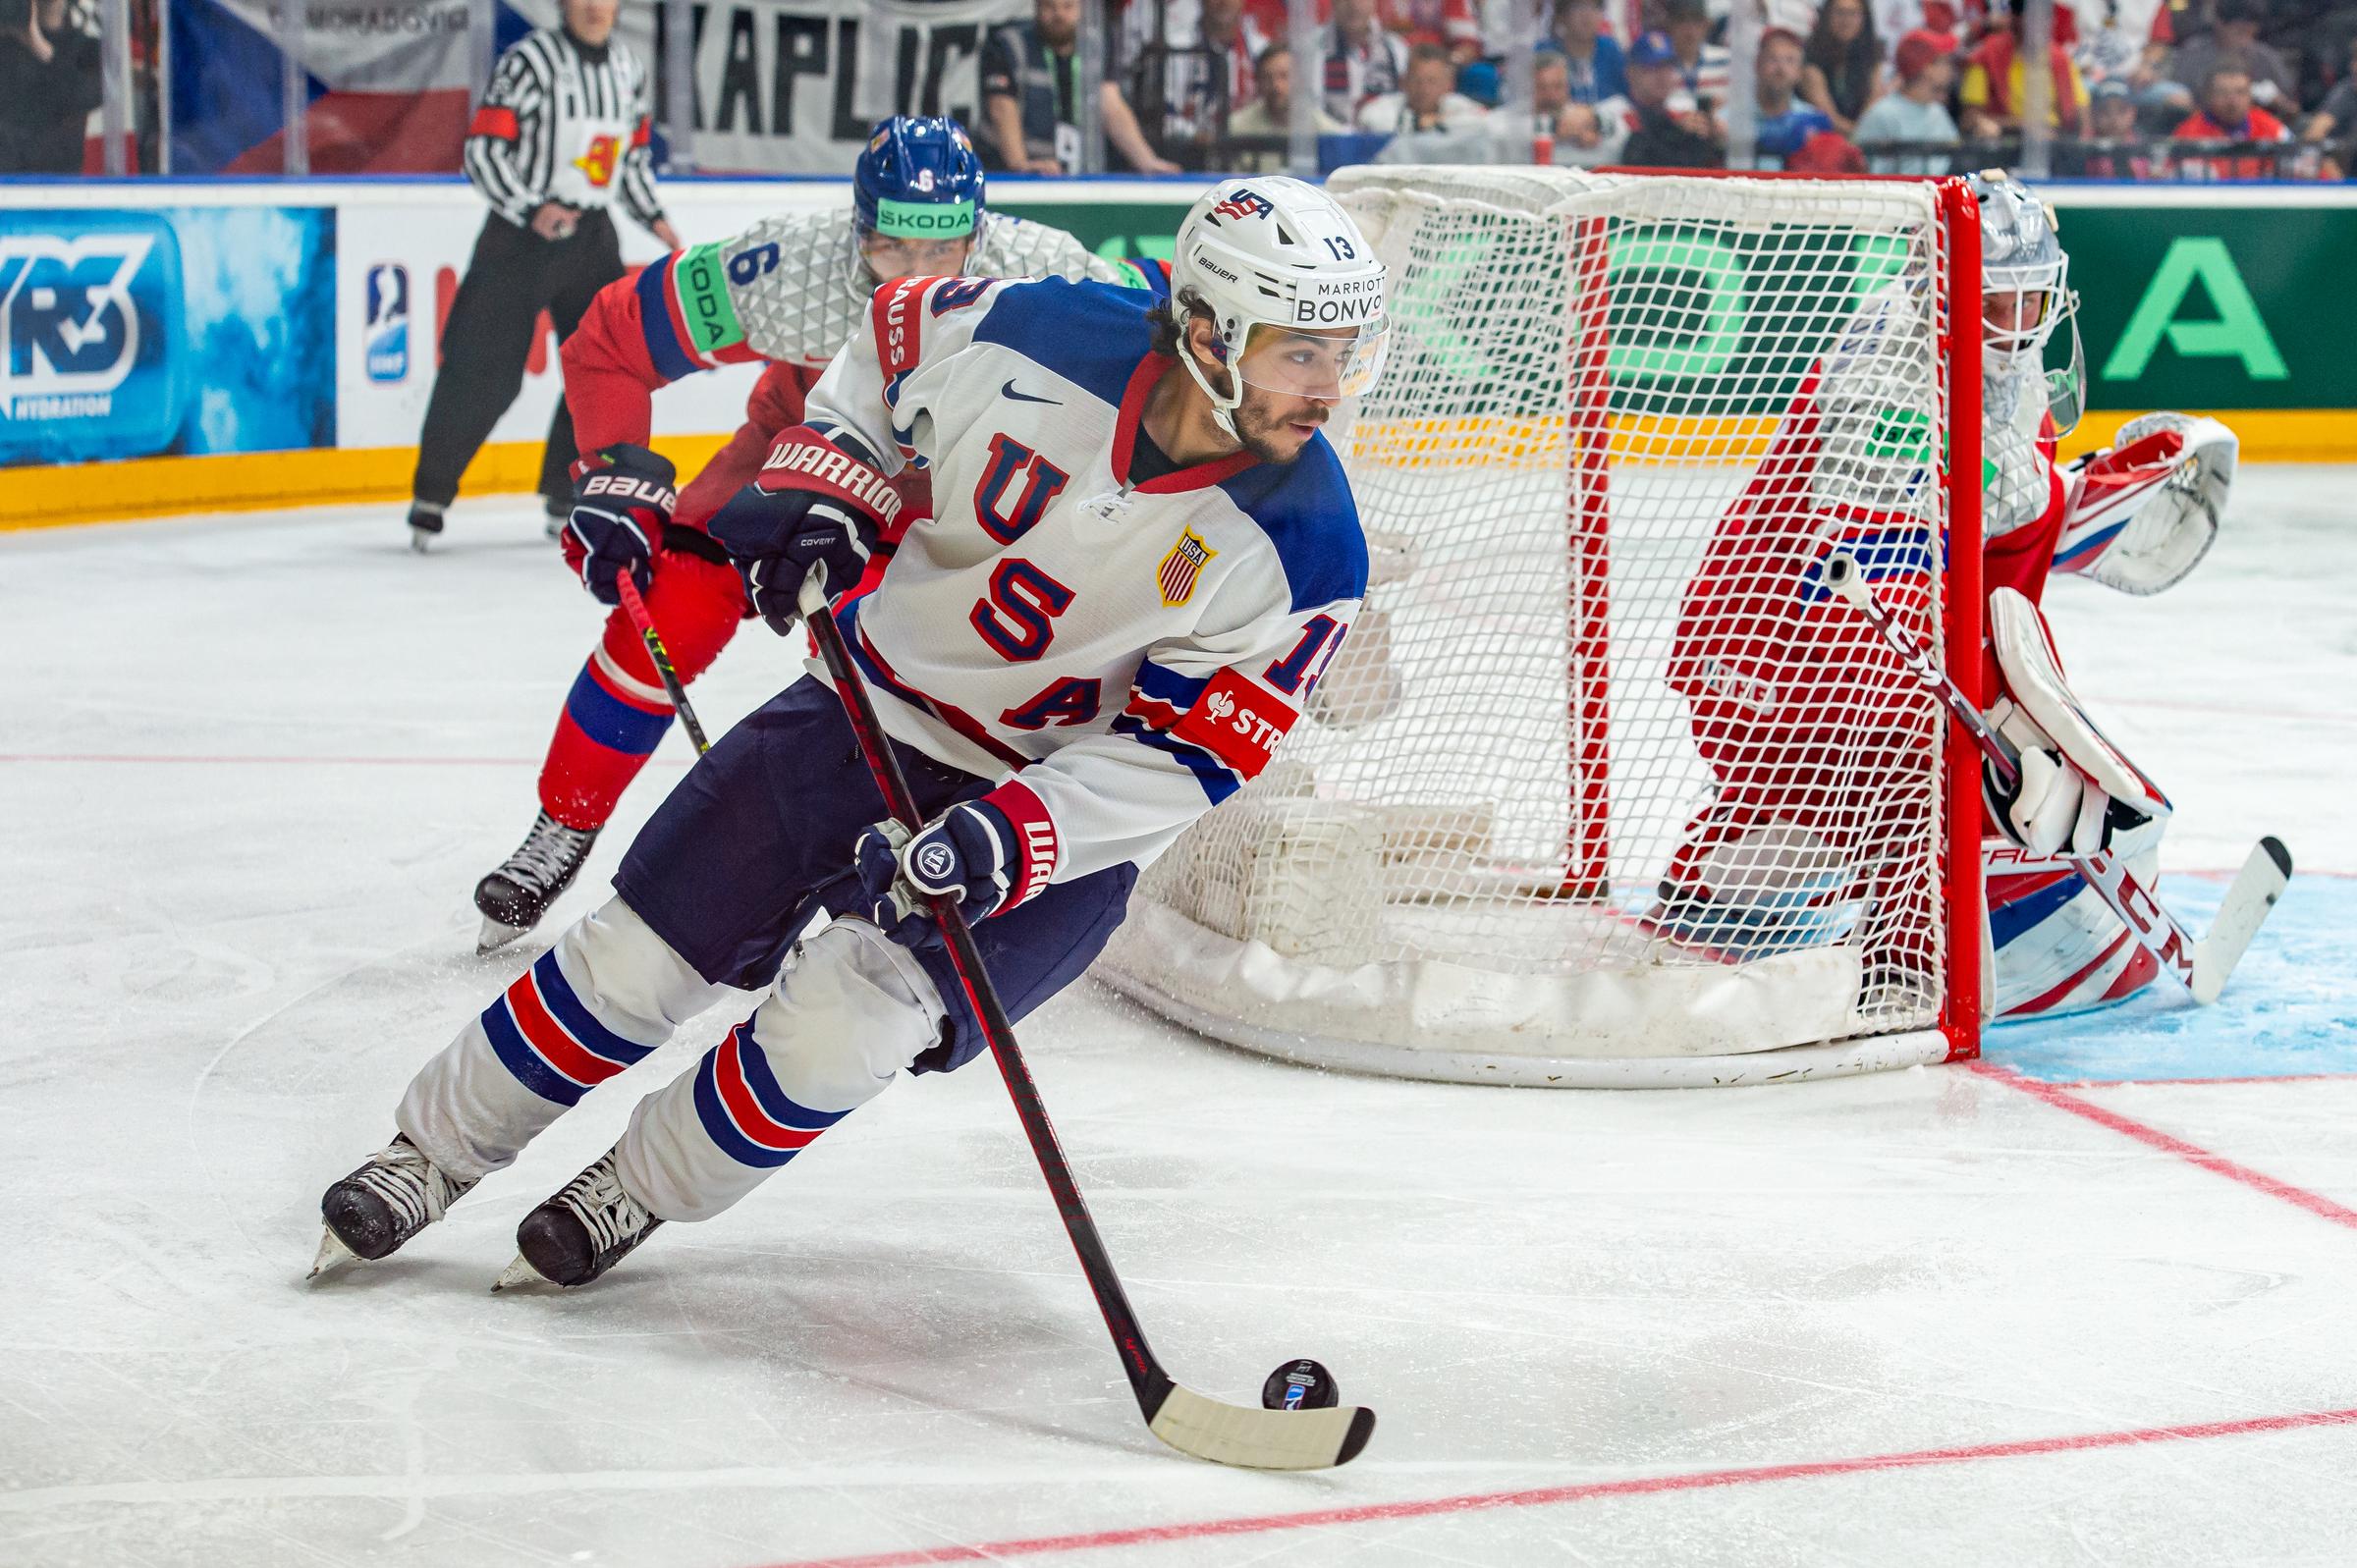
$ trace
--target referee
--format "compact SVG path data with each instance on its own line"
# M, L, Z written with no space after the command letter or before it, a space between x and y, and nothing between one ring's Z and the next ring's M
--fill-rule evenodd
M650 166L649 75L643 61L613 37L620 0L563 0L561 28L532 30L501 57L464 146L465 173L492 206L443 328L441 368L425 413L409 517L412 547L422 552L443 527L443 513L457 493L462 475L521 388L538 314L547 308L562 340L575 329L599 288L625 274L610 207L616 199L669 250L681 243L657 201ZM539 487L552 517L570 513L575 440L569 412L560 399L544 455Z

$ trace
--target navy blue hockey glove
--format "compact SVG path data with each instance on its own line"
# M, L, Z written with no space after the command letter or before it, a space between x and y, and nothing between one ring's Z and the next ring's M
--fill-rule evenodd
M603 450L574 464L575 502L563 538L564 559L592 596L609 607L620 604L619 576L627 571L643 593L651 582L651 557L677 503L674 464L646 448L620 444Z
M970 924L1024 902L1047 886L1056 864L1057 836L1051 819L1028 787L1012 781L982 798L954 805L912 835L895 821L866 829L854 844L854 862L869 918L898 941L916 946L938 941L938 929L927 913L926 899L942 896L958 903Z
M782 433L757 478L737 493L709 521L708 528L736 562L754 610L781 635L792 630L798 617L797 597L804 578L812 568L823 568L825 589L832 598L857 585L881 527L895 517L903 501L880 472L806 426Z

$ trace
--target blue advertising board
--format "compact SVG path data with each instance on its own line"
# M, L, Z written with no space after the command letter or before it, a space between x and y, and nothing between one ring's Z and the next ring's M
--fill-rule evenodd
M52 463L152 456L279 451L332 445L335 433L334 212L327 208L57 209L0 212L0 463Z

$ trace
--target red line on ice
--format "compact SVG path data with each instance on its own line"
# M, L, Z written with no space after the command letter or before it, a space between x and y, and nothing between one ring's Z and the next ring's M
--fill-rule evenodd
M2162 1442L2207 1439L2357 1424L2357 1409L2340 1409L2167 1427L2074 1434L1822 1461L1698 1471L1627 1480L1378 1503L1305 1511L916 1548L772 1564L767 1568L913 1568L926 1564L978 1561L1486 1511L1555 1505L1600 1498L1644 1495L2107 1449Z
M2293 1205L2335 1223L2357 1229L2357 1211L2318 1194L2277 1179L2085 1099L2062 1086L2041 1082L1985 1060L1972 1063L1970 1070L2005 1084L2046 1103L2215 1173Z

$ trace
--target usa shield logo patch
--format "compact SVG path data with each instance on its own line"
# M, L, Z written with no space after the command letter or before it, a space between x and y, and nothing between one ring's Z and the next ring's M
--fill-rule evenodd
M1185 605L1192 597L1204 565L1217 554L1191 529L1187 529L1161 562L1156 575L1163 605L1174 608Z

